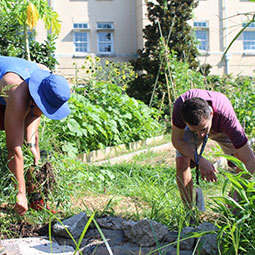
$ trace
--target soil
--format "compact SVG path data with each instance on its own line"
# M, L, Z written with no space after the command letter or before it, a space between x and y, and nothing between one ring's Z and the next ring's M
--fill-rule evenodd
M37 168L37 169L30 168L27 174L27 185L30 192L27 193L39 193L44 199L48 199L48 194L54 190L56 184L56 180L54 174L51 163L50 162L46 162L41 168Z
M43 236L48 234L48 224L43 226L41 225L33 225L27 222L24 221L13 224L10 224L7 231L6 232L2 230L1 229L0 235L0 239L18 238L29 237Z

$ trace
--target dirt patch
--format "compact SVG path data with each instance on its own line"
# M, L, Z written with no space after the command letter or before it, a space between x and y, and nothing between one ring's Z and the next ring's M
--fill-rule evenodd
M170 167L175 167L175 162L176 152L174 147L172 146L170 146L166 151L158 153L154 153L156 154L152 156L154 157L147 157L146 159L142 160L136 160L136 163L144 165L151 165L153 166L158 165L162 165ZM203 155L204 156L208 157L209 154L211 158L216 151L220 152L220 149L216 147L216 145L217 143L211 140L209 140L206 145ZM219 158L220 157L217 157L213 156L214 157L209 159L212 163L216 162Z
M38 236L44 235L48 233L48 229L47 225L32 224L26 221L26 217L22 218L22 220L14 223L13 222L11 214L15 219L17 216L12 214L14 214L13 208L7 204L2 204L0 207L0 215L1 219L0 224L0 239L18 238ZM56 187L56 181L51 163L47 161L42 167L38 168L30 168L27 174L27 189L31 195L28 195L29 205L31 206L33 202L37 199L42 199L43 197L45 207L49 193L53 191ZM4 222L3 226L1 226L1 222ZM6 229L3 228L6 227Z
M129 197L113 195L103 194L87 194L82 197L77 199L78 198L71 198L73 208L78 208L84 210L96 211L104 213L113 214L117 216L122 216L127 217L134 214L141 215L142 211L144 211L147 207L149 210L149 205L135 197Z
M20 238L29 237L33 237L47 235L48 233L48 225L33 225L27 222L24 221L13 224L11 224L9 225L7 230L1 229L0 235L0 239Z

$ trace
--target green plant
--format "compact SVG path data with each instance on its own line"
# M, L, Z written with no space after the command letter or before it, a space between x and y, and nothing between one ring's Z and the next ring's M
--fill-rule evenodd
M58 62L54 56L55 51L56 49L55 45L55 41L57 37L54 35L48 34L47 39L42 43L36 42L35 40L31 39L29 45L30 49L30 53L31 61L34 61L38 63L43 64L48 67L51 71L54 71L56 66L58 63Z
M89 56L85 60L83 65L82 65L81 69L77 70L77 75L80 76L75 78L76 82L76 85L85 83L91 86L95 85L96 82L100 82L111 83L116 84L124 90L126 90L128 84L134 80L137 75L133 69L132 65L128 62L115 62L107 60L106 59L103 63L99 57L93 58Z
M245 129L246 133L250 136L253 137L255 133L255 117L254 110L255 98L254 94L255 90L255 82L254 77L238 76L239 77L225 76L220 77L216 75L211 75L205 78L207 83L208 83L208 87L212 88L214 90L221 92L227 96L230 100L232 104L238 118L241 124Z
M255 208L254 199L255 201L255 179L245 168L242 162L231 156L225 156L239 167L242 171L236 174L225 171L221 171L227 178L222 189L222 196L214 198L215 206L214 211L220 215L219 220L217 225L220 230L218 235L218 239L221 249L222 254L230 255L231 254L254 254L255 248L255 240L254 236L255 222L254 218ZM230 197L225 193L230 190Z
M23 37L24 47L26 55L26 58L30 60L30 52L28 44L28 30L27 26L29 25L31 30L35 28L37 23L38 19L43 19L43 21L47 30L52 29L53 34L58 35L60 32L61 25L56 12L51 9L46 0L32 0L28 1L18 0L2 0L0 3L1 10L7 20L7 17L9 21L14 20L19 22L21 26L20 32L19 30L18 33L23 32Z
M145 104L127 96L118 85L99 82L92 86L86 85L75 88L77 92L73 92L70 100L71 114L63 120L57 122L46 120L46 127L44 130L44 136L51 138L52 130L59 135L53 138L57 140L55 144L70 156L75 156L79 153L86 152L102 148L108 146L117 145L123 143L127 143L150 137L159 134L163 129L156 119L157 114L155 110L148 108Z
M0 54L6 56L10 56L17 57L26 58L26 53L24 45L24 36L20 32L23 28L21 24L15 19L7 19L5 14L0 10ZM36 42L35 39L34 30L29 37L29 45L31 61L34 61L46 65L49 69L53 71L58 63L54 56L55 49L55 44L56 36L52 35L48 35L46 40L42 43Z
M178 61L188 63L189 67L193 69L197 68L198 64L195 58L198 53L190 24L188 25L187 21L191 19L192 11L197 5L197 1L180 1L176 0L172 1L166 0L158 0L154 1L147 1L147 6L148 18L150 22L143 31L145 40L145 44L143 49L138 51L138 58L131 61L134 68L139 74L138 78L132 83L127 91L128 94L148 104L149 104L154 85L156 82L158 87L155 99L156 103L152 104L155 107L162 97L162 93L167 90L167 83L170 78L165 76L165 57L162 59L162 41L164 41L166 52L174 51Z
M19 32L22 27L16 19L12 19L12 20L6 18L6 16L1 10L0 13L0 53L1 55L10 56L20 56L23 54L24 50L24 40L23 35Z

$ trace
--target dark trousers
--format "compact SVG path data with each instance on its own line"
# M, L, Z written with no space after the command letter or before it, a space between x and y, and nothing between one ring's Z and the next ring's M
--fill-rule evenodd
M4 127L4 120L5 110L6 106L5 105L1 105L0 103L0 130L5 130Z

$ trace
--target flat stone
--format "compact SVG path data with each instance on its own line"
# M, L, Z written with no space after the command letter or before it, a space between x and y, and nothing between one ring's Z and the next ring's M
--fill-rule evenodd
M3 254L10 255L47 255L45 254L57 255L61 254L62 255L73 255L74 250L73 247L67 246L61 246L54 240L53 239L52 244L49 240L48 237L31 237L33 238L11 239L1 240L0 243L0 247L4 248Z
M162 241L169 243L175 242L177 240L178 236L178 232L176 231L170 231L163 237Z

